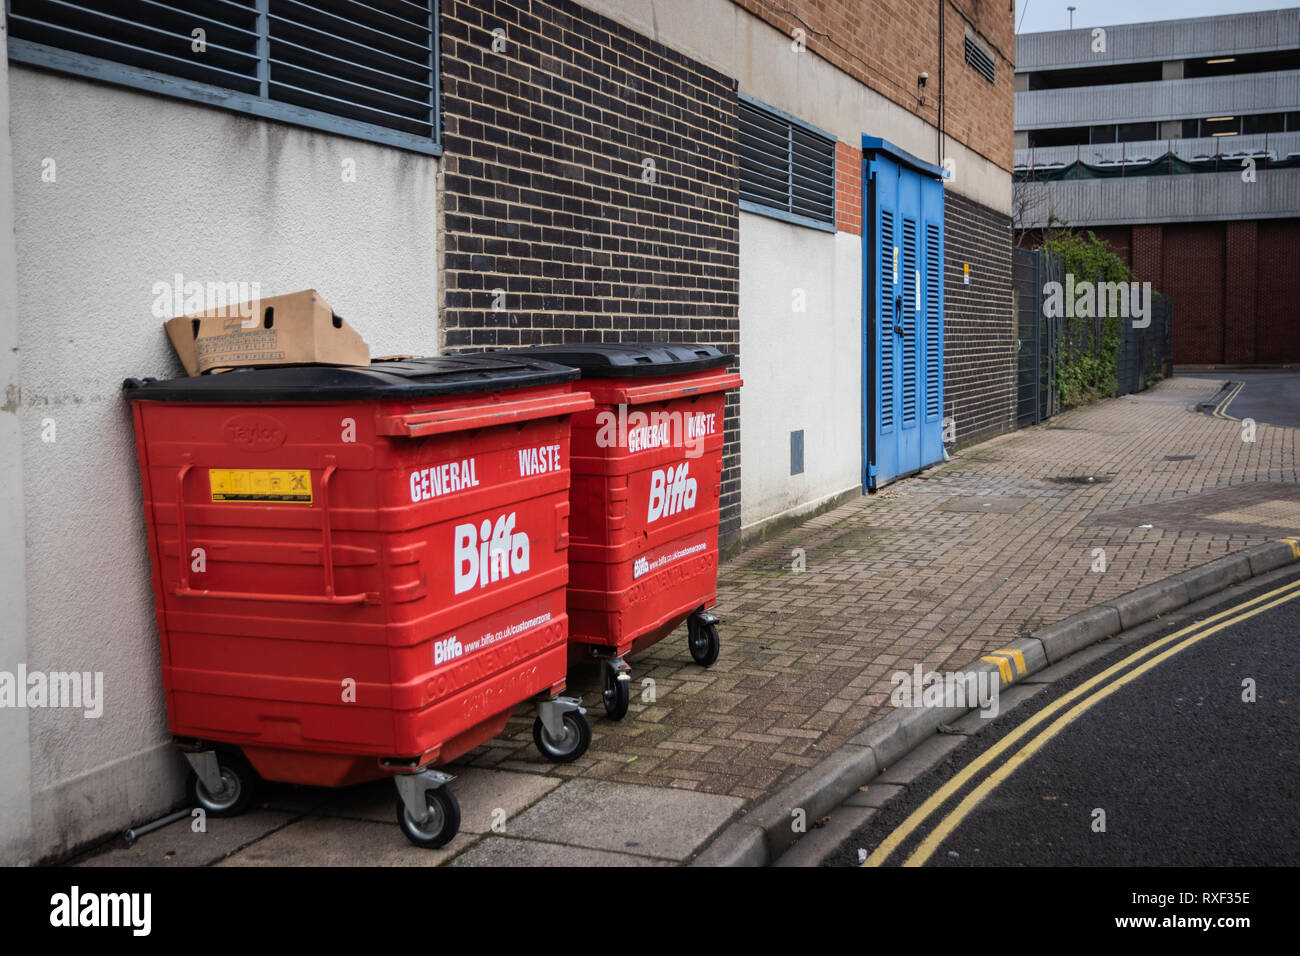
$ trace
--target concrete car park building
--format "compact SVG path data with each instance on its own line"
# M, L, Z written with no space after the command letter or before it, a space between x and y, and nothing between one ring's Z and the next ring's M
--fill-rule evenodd
M125 377L181 374L153 307L174 285L255 282L264 296L315 287L380 355L657 336L710 343L736 353L746 384L727 407L721 531L724 545L939 460L943 441L964 444L1014 427L1015 335L1011 310L1013 35L1010 6L966 0L812 0L793 6L757 0L480 0L125 5L113 19L79 3L8 0L0 78L0 308L7 414L0 416L5 608L0 670L103 673L103 715L91 720L72 707L0 709L0 861L53 860L180 804L183 767L168 739L130 415L119 389Z
M1293 267L1300 240L1300 9L1291 9L1019 35L1017 42L1015 110L1016 227L1031 245L1053 217L1075 227L1092 229L1130 263L1137 277L1170 296L1174 308L1173 354L1177 363L1243 364L1291 362L1300 358L1300 335L1287 307L1300 295L1300 276Z

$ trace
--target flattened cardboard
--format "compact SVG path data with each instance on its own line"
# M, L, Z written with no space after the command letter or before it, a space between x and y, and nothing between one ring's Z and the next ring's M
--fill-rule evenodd
M236 367L311 364L365 366L370 363L369 345L342 318L335 316L330 306L315 290L307 290L169 319L163 325L188 375L197 375Z

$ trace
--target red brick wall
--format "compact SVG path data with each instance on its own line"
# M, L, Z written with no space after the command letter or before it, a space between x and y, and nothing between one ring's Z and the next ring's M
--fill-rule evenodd
M1174 360L1180 364L1261 364L1288 363L1300 360L1300 327L1290 319L1293 304L1300 301L1300 270L1296 270L1296 249L1300 247L1300 218L1100 228L1093 230L1119 253L1126 233L1132 235L1127 249L1136 280L1152 282L1154 288L1169 295L1173 305Z
M1256 301L1257 267L1257 220L1224 223L1224 310L1223 361L1228 364L1251 364L1257 355Z
M1132 226L1130 265L1138 281L1150 281L1156 290L1166 292L1163 282L1164 269L1163 230L1159 225Z
M861 236L863 232L862 151L853 145L841 141L836 143L836 225L838 230Z
M1223 362L1224 331L1223 228L1219 223L1168 224L1163 231L1163 282L1157 288L1171 297L1173 303L1174 341L1174 361L1178 363Z
M1095 227L1091 230L1132 267L1135 280L1151 282L1155 291L1165 292L1172 299L1174 359L1178 364L1287 364L1300 361L1300 325L1293 321L1294 304L1300 301L1300 269L1296 269L1296 250L1300 248L1300 218L1210 223ZM1037 230L1020 234L1021 245L1035 248L1043 238Z
M1093 227L1092 230L1097 238L1105 242L1116 255L1128 265L1132 266L1131 250L1132 232L1131 227L1123 226L1113 226L1109 227Z
M732 0L789 36L802 29L806 49L935 126L938 122L940 55L939 50L939 14L941 1L944 9L944 132L1009 171L1013 160L1014 45L1013 20L1008 0ZM991 84L964 62L964 34L968 25L982 40L995 59L995 83ZM917 77L923 71L930 75L923 97L918 95Z
M1300 361L1300 328L1295 319L1295 311L1300 299L1300 271L1297 267L1297 252L1300 248L1300 219L1261 220L1257 227L1256 302L1257 328L1257 363L1286 363Z
M1006 170L1012 169L1014 152L1014 90L1014 68L1015 46L1011 4L1005 0L948 0L944 17L944 133L979 153ZM965 29L971 28L995 60L995 82L991 84L965 62ZM926 98L928 104L937 93L935 70L931 69ZM867 39L873 46L893 40L887 25L884 39L875 34ZM935 0L920 0L920 11L937 13ZM905 6L917 8L916 0L909 0Z

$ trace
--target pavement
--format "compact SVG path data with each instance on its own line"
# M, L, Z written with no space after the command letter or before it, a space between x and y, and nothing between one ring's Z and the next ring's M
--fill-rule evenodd
M814 772L849 740L890 715L891 674L914 669L955 671L1041 627L1225 555L1300 531L1296 429L1259 423L1246 441L1241 423L1195 411L1220 391L1224 378L1174 378L1138 395L1104 401L960 451L952 461L818 516L725 562L719 577L722 655L707 671L691 663L683 632L632 658L633 705L622 723L604 718L595 669L571 675L570 693L582 696L593 718L593 743L583 758L565 766L543 762L532 745L532 714L521 710L499 737L449 767L462 811L461 834L439 851L408 846L395 824L394 790L388 781L337 792L270 785L251 811L236 819L208 819L202 833L187 819L146 835L130 846L112 842L84 860L84 864L371 865L679 865L689 862L766 796Z

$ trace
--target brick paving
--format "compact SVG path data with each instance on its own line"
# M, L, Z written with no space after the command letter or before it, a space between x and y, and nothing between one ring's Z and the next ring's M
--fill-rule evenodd
M723 654L708 671L691 663L683 632L630 659L634 691L631 711L620 724L604 718L596 670L571 682L570 692L582 695L593 716L594 740L586 756L567 766L544 765L531 745L531 714L514 717L503 736L464 759L473 766L685 789L754 800L803 770L889 711L890 674L919 663L929 670L957 670L1009 640L1114 596L1298 528L1242 522L1256 512L1285 524L1300 498L1296 483L1297 430L1259 424L1253 444L1242 440L1242 425L1193 411L1218 389L1213 381L1174 378L1141 395L1106 401L967 449L948 463L830 511L739 555L722 567L719 592ZM642 702L638 694L646 677L654 680L655 702ZM807 571L791 571L793 549L804 549ZM1094 571L1096 549L1104 549L1106 570ZM1206 518L1227 511L1232 522ZM1286 505L1251 508L1275 500Z

